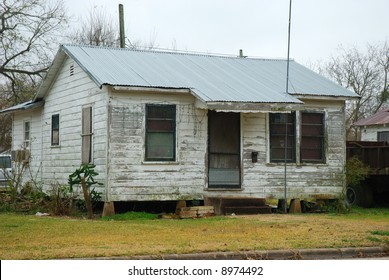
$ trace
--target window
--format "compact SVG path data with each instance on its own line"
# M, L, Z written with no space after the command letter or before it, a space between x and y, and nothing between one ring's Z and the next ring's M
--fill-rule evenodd
M176 105L146 105L146 152L145 161L175 161L176 124Z
M82 160L82 164L87 164L92 162L92 134L93 136L92 129L92 107L86 107L82 109Z
M286 154L286 162L295 162L295 113L269 113L270 121L270 162L285 162L285 152Z
M29 121L25 121L24 124L24 129L23 127L24 135L24 148L29 148L30 146L30 123Z
M389 144L389 131L383 131L376 133L378 134L377 137L377 141L387 141Z
M55 114L57 115L52 115L51 130L51 144L52 146L56 146L59 145L59 114Z
M302 112L301 117L302 124L301 125L301 141L300 150L301 162L324 162L324 113L314 113Z

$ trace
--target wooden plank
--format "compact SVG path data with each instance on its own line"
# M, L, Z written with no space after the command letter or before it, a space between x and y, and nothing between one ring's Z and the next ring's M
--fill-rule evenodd
M214 211L214 207L212 206L196 206L192 207L182 207L177 209L177 213L181 219L190 218L199 218L213 216L215 212Z

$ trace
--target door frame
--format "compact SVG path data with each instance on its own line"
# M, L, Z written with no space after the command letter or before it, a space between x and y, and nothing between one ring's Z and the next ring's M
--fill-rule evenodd
M243 155L242 146L242 114L239 112L220 112L208 110L208 128L207 151L207 165L206 169L207 179L206 181L208 189L212 189L221 190L219 189L228 190L242 190L242 183L243 179L242 172L243 167L242 162L242 153ZM220 113L229 114L234 114L239 119L237 120L238 126L239 135L238 137L239 143L236 151L238 156L238 182L235 184L210 184L210 179L211 153L210 149L211 133L210 119L213 114L222 114Z

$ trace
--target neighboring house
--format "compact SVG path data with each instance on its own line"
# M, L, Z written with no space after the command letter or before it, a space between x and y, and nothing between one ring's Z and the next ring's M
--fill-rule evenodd
M149 51L68 45L62 45L59 50L47 75L32 101L1 111L13 114L12 150L29 149L29 164L34 175L48 188L55 182L66 184L69 175L83 163L94 163L99 174L96 179L105 184L102 189L104 201L208 200L217 197L283 198L286 180L288 198L338 198L345 186L345 100L358 96L295 62L290 60L289 94L285 93L287 60L260 59Z
M367 118L357 121L352 125L358 128L358 134L361 141L388 141L389 144L389 108L387 108L377 112L377 113Z

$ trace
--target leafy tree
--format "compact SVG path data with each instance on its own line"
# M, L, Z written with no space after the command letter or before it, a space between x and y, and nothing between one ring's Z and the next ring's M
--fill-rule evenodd
M369 116L375 113L388 103L389 97L389 42L380 45L368 45L366 53L355 48L349 49L342 48L339 55L331 58L321 71L326 74L340 85L345 87L353 91L358 94L360 98L355 101L347 102L347 117L348 133L349 137L355 136L350 125L358 120Z

